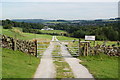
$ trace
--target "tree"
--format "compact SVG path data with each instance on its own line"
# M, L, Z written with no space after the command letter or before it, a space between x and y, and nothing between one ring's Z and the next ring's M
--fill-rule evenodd
M6 24L8 25L4 25L3 28L6 29L12 29L12 25L10 24Z

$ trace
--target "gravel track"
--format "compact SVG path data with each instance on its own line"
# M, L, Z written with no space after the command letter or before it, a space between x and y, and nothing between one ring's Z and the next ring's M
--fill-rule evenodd
M43 54L42 59L41 57L41 61L34 76L34 78L55 78L56 74L55 65L54 67L52 56L52 52L54 48L54 41L57 41L58 43L61 47L61 53L66 62L67 62L72 70L73 73L75 78L92 78L92 80L94 80L92 74L89 73L88 69L79 63L80 61L80 60L71 56L71 55L66 48L62 43L62 42L60 43L56 37L57 36L53 36L52 41L49 46Z

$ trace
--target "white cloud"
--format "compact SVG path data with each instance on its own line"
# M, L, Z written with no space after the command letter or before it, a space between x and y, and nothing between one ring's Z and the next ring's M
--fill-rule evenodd
M119 0L0 0L3 2L119 2Z

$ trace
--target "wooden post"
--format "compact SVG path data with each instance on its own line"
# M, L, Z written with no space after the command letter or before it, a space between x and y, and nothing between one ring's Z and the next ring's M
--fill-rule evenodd
M79 51L79 55L81 55L80 46L80 41L81 41L79 37L79 44L78 42Z
M16 46L17 37L15 33L14 45L14 49L16 52L17 48L17 44Z
M94 45L95 47L96 43L94 40Z
M12 38L12 50L16 51L17 47L16 49L16 40Z
M88 57L88 44L90 43L86 43L86 54Z
M86 54L86 43L84 43L84 51L83 56L87 55Z
M16 43L16 39L14 39L14 51L18 50L17 49Z
M37 40L35 40L35 57L37 57Z

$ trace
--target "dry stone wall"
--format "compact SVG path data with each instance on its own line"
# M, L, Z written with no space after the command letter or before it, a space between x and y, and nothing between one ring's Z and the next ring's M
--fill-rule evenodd
M21 52L27 53L32 55L37 56L37 41L31 41L23 40L15 39L11 37L9 37L5 35L0 35L2 39L2 44L0 45L4 48L8 48L9 49L23 51Z

